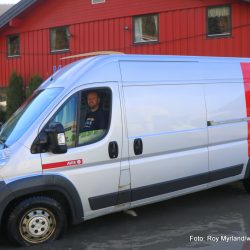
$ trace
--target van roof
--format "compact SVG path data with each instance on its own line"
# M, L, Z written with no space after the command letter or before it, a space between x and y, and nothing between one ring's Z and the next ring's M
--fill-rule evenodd
M152 55L120 55L104 55L91 57L74 62L64 67L43 83L40 88L55 87L73 88L79 85L97 82L117 82L121 81L126 82L145 82L149 81L153 82L166 81L178 82L188 81L200 82L206 80L223 80L231 82L238 81L242 78L240 63L242 62L246 62L250 63L250 58L216 57L192 56L174 56Z

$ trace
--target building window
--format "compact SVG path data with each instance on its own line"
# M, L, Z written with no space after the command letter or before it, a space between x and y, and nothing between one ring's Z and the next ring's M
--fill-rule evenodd
M231 34L231 10L230 6L218 6L214 7L211 7L207 8L207 35L208 37L225 36L230 36Z
M105 0L92 0L92 4L94 4L105 3Z
M158 15L156 14L152 14L154 15L146 15L134 17L133 21L134 33L134 43L142 43L157 42L159 41L158 32L159 28L158 27Z
M59 28L54 28L50 29L50 44L51 52L59 52L67 50L69 50L69 43L70 35L68 27L57 27Z
M8 55L10 57L16 56L20 56L20 35L18 34L14 35L11 35L7 37L7 41Z

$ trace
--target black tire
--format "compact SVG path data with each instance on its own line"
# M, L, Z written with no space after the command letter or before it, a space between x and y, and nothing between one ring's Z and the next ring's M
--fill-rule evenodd
M250 192L250 178L249 177L243 180L243 185L245 189L249 194Z
M67 221L66 217L65 212L61 204L52 198L43 196L36 197L31 197L24 200L17 204L12 211L9 216L7 224L7 231L9 239L13 242L19 245L24 246L28 246L35 245L55 240L62 235L65 230L67 225Z

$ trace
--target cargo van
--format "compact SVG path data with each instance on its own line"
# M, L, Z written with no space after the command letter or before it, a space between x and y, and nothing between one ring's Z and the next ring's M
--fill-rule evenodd
M83 59L66 66L44 82L34 93L3 126L0 135L0 213L1 223L12 241L22 245L34 245L54 240L62 234L68 223L76 224L96 217L160 201L236 181L242 180L247 191L250 192L249 170L250 138L250 59L233 58L129 55L106 55Z

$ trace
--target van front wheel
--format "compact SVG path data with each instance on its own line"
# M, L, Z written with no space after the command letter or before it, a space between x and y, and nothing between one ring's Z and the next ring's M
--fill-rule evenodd
M10 214L8 221L7 226L8 235L11 241L13 241L19 245L26 246L34 245L46 242L51 241L59 237L63 232L66 227L66 217L65 212L62 207L60 203L50 197L40 196L38 197L34 197L28 198L20 202L13 210Z

